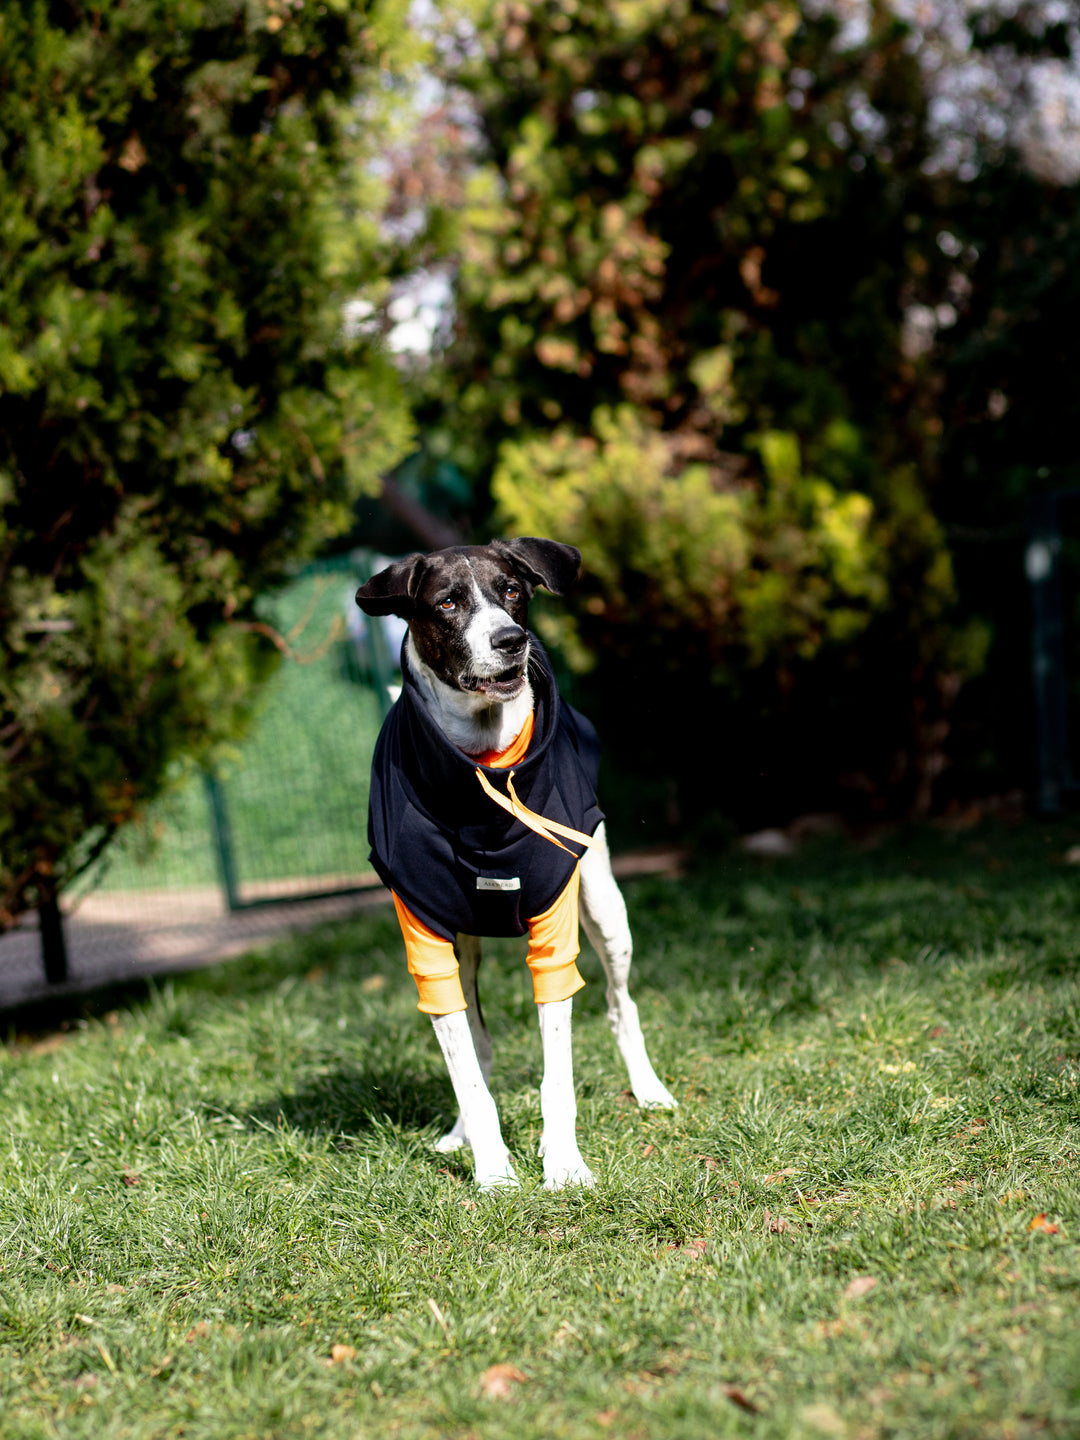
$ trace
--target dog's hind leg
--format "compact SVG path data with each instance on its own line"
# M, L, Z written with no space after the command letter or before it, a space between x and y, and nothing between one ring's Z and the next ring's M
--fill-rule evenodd
M591 1188L596 1184L593 1175L580 1153L576 1136L576 1099L573 1077L571 1036L572 999L537 1004L542 1041L544 1069L541 1090L543 1133L540 1146L546 1189L559 1189L571 1185Z
M644 1108L676 1108L676 1101L657 1076L647 1054L636 1005L629 993L628 982L632 956L632 939L624 900L612 873L604 825L595 832L600 845L587 851L580 862L580 914L587 936L599 955L607 978L608 1021L628 1071L631 1088L638 1103Z
M490 1087L492 1067L492 1040L484 1021L478 993L478 972L482 954L480 938L459 933L454 944L459 966L459 975L466 1004L469 1027L484 1081ZM460 1112L452 1129L437 1141L435 1148L441 1153L451 1153L468 1143L463 1119Z
M448 1069L459 1108L467 1142L473 1150L476 1184L484 1190L516 1186L518 1181L502 1136L497 1111L480 1066L466 1011L456 1011L446 1015L432 1016L433 1026Z

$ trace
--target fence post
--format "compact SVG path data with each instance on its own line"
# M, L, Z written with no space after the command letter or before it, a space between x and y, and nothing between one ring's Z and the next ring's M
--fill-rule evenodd
M1056 496L1044 495L1033 498L1030 509L1030 535L1024 558L1025 571L1030 587L1032 606L1032 671L1036 708L1038 760L1037 808L1042 815L1053 815L1062 812L1064 791L1071 781L1068 747L1067 700L1060 565L1061 543Z
M38 912L42 959L47 982L51 984L63 984L68 979L68 961L62 914L59 905L58 897L54 894L40 904Z
M215 851L220 878L228 910L233 913L241 907L236 871L231 828L224 791L216 776L207 771L205 775L205 783L213 825L215 844Z

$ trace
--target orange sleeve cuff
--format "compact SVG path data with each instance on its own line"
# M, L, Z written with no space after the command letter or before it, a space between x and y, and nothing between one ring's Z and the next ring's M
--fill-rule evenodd
M460 982L458 962L452 942L435 933L414 915L392 890L393 898L406 949L408 968L416 983L419 996L418 1010L433 1015L443 1015L467 1009Z
M585 983L576 966L576 959L580 949L578 923L579 871L576 867L567 886L548 910L528 921L529 943L527 962L533 977L534 999L537 1005L567 999L583 987Z
M528 921L529 939L527 963L532 974L535 1004L543 1004L570 998L586 984L575 963L579 950L579 870L575 868L572 877L554 903L545 911ZM460 981L458 962L452 942L436 934L408 909L398 895L391 891L406 948L408 968L419 990L418 1010L437 1016L467 1009Z

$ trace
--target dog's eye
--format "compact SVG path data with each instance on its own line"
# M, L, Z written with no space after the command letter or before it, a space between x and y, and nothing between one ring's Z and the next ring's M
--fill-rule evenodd
M505 596L508 600L516 600L520 594L520 587L515 584L511 584L506 587Z
M455 601L448 597L438 602L437 607L438 608L446 613L455 609Z

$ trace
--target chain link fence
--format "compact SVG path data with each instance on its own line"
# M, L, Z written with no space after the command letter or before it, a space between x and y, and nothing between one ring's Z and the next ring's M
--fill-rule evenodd
M52 945L65 945L59 963L54 951L48 967L55 988L81 988L158 968L172 968L222 957L287 927L345 913L379 895L378 881L367 862L366 824L370 759L382 717L393 700L403 624L366 618L354 603L355 588L385 562L363 551L313 564L260 606L260 619L284 656L261 701L249 738L221 759L213 776L190 765L178 767L167 792L148 808L143 819L120 834L96 866L63 897ZM41 942L49 927L32 917L0 940L0 1009L45 989Z

